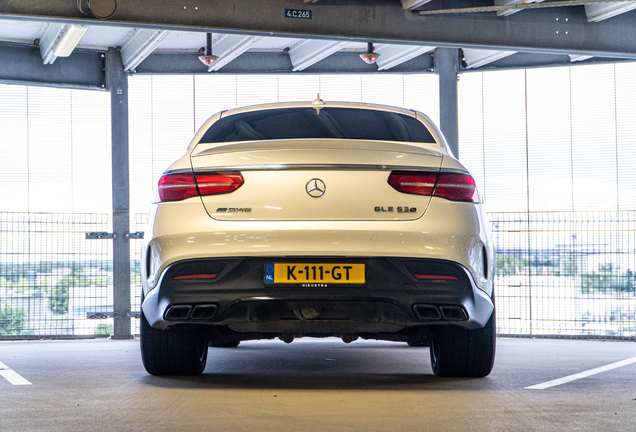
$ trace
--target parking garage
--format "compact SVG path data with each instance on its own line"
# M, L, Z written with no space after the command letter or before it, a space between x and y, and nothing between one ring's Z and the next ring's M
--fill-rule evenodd
M406 1L303 1L186 3L154 2L153 8L104 0L31 4L9 1L0 6L0 197L0 376L7 402L1 408L1 430L138 429L266 429L341 430L414 428L488 430L604 430L629 429L633 421L636 318L635 280L636 180L634 176L634 24L636 2ZM261 103L315 100L317 93L322 100L375 103L421 110L440 126L457 158L470 170L484 196L497 256L496 276L498 353L492 374L483 379L436 379L427 363L428 348L388 342L301 339L288 346L281 341L247 341L236 348L210 348L210 361L201 378L150 377L144 370L139 357L140 276L138 258L156 182L167 165L184 152L193 134L208 117L222 110ZM377 56L374 64L362 60L369 52ZM218 58L205 64L206 54Z

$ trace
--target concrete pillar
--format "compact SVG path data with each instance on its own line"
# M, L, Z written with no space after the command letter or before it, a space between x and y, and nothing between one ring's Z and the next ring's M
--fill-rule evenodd
M128 94L127 76L124 71L120 50L109 48L106 57L106 88L111 92L112 176L113 233L117 236L113 239L113 296L115 317L113 339L131 339L131 330L130 319L131 303L130 278L131 274L130 257L130 243L127 237L130 225L129 185L128 132Z
M435 62L435 70L439 77L440 124L440 127L455 157L459 158L458 143L458 100L457 79L460 68L459 50L452 48L436 48L434 56Z

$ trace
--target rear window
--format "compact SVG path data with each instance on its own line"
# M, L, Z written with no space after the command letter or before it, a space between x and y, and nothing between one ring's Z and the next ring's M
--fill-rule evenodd
M389 112L365 109L343 108L322 108L319 112L314 108L287 108L266 110L232 115L221 119L213 124L206 132L200 142L205 143L283 139L330 138L392 141L431 143L435 143L434 138L424 124L410 116Z

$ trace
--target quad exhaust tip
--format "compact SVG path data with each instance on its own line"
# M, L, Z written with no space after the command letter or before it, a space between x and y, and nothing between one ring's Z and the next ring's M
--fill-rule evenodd
M175 305L168 308L164 315L165 319L168 321L197 320L209 320L214 316L217 310L217 305L211 304L204 304L202 305L197 305L193 306L189 305Z
M439 306L426 304L417 304L412 307L418 319L429 321L435 320L458 321L464 321L468 320L468 314L462 306L452 305L443 305Z

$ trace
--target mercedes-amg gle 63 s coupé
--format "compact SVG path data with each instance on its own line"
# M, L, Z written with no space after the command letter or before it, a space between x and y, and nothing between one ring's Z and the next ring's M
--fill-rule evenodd
M142 279L141 352L146 371L156 375L201 374L206 366L209 346L237 346L241 341L279 338L288 343L299 337L338 337L348 343L358 338L406 342L410 345L429 345L432 370L438 376L484 377L490 373L495 357L494 251L482 201L472 176L452 154L440 130L423 113L380 105L324 102L318 98L315 102L270 104L224 111L208 119L193 138L185 154L162 173L151 209L141 256Z

